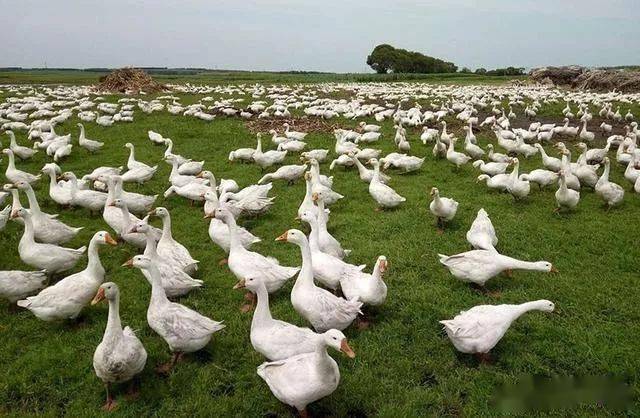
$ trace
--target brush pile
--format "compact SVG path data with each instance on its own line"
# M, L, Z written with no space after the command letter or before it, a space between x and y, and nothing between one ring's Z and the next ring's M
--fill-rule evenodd
M590 70L579 75L572 83L572 87L580 89L604 91L610 91L614 90L627 93L640 91L640 71L622 70Z
M530 73L530 77L535 81L545 84L551 84L559 86L571 86L574 80L588 69L583 67L575 66L567 66L565 67L548 67L533 69Z
M167 87L157 82L143 70L129 67L113 70L110 74L100 78L100 82L97 87L98 91L103 91L125 93L134 93L145 92L147 93L165 91Z
M606 70L598 69L590 70L583 67L575 66L568 66L566 67L548 67L535 69L530 72L530 76L532 80L545 84L551 84L557 86L564 86L583 90L610 91L615 90L621 92L636 92L640 91L640 71L624 70Z

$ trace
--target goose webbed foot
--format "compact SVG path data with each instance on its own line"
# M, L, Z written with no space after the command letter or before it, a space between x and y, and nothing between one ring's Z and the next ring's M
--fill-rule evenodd
M254 308L256 304L256 299L257 299L255 294L251 292L247 292L244 297L247 302L243 305L241 306L240 310L242 313L246 313L252 311Z
M156 369L156 373L164 375L168 375L175 366L177 362L181 360L184 353L180 352L176 352L172 354L172 357L170 361L166 363L159 365Z
M227 264L228 263L228 259L226 258L222 259L218 262L219 267L220 266L222 266Z
M134 400L139 399L140 395L139 383L135 377L130 383L128 388L127 391L126 398L130 400Z
M358 330L364 330L368 329L370 325L370 321L365 317L367 316L358 316L355 321L355 325Z
M475 353L475 356L479 363L482 364L492 364L492 359L490 354L488 353Z
M102 408L104 411L108 411L108 412L112 411L116 408L117 404L117 403L113 398L110 392L110 386L107 382L107 384L105 384L106 390L106 401Z

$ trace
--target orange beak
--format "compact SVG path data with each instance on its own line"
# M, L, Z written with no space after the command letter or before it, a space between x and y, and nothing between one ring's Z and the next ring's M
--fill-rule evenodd
M282 241L286 242L287 241L287 237L288 231L286 231L275 239L275 241Z
M341 343L340 350L342 352L350 358L355 358L356 354L355 353L349 345L346 339L343 339Z
M109 234L107 233L105 237L105 239L106 243L113 246L117 246L118 245L117 241L113 239L113 237Z
M242 279L232 287L234 288L232 289L241 289L246 287L246 284L244 279Z
M203 178L203 172L201 172L199 173L194 177L199 178Z
M559 271L556 267L552 265L550 272L555 273L559 273Z
M382 261L380 265L380 271L381 273L385 273L388 269L388 261Z
M97 293L91 302L91 305L95 305L101 301L105 299L105 293L103 288L99 288Z
M211 214L206 214L202 217L205 219L209 219L215 217Z
M12 211L10 215L10 218L13 219L19 218L19 216L17 212L16 211Z
M126 262L122 264L122 267L132 267L133 265L133 260L132 258L126 261Z
M319 198L317 191L316 193L315 191L312 195L312 201L316 202Z

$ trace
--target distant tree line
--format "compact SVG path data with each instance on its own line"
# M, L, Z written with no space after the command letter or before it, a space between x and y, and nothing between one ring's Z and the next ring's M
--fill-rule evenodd
M421 73L425 74L432 73L453 73L457 72L457 66L453 63L412 51L396 48L388 44L382 44L375 47L367 59L366 63L375 71L380 74L393 73Z
M525 69L520 67L510 67L512 66L504 68L499 68L492 70L487 70L484 68L479 68L474 71L475 74L480 75L503 76L516 76L525 75ZM465 67L460 71L463 73L471 73L471 70Z

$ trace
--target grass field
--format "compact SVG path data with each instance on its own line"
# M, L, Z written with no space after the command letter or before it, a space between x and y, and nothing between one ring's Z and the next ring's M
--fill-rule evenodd
M498 84L510 80L527 78L521 77L483 76L472 74L459 73L445 74L374 74L352 73L291 73L239 71L187 71L183 74L170 71L162 71L152 74L154 78L163 83L181 83L204 84L210 85L232 83L261 83L265 84L286 83L356 82L378 82L415 81L431 83L480 84ZM0 84L92 84L97 83L99 78L109 72L70 70L44 70L0 71Z
M309 407L314 416L484 416L497 414L495 398L503 386L514 384L527 376L610 376L628 384L635 400L638 394L640 316L637 251L640 198L628 190L622 207L607 212L593 191L583 190L578 210L570 214L554 215L554 190L539 191L535 187L527 201L516 202L508 195L491 192L474 180L478 174L469 164L456 172L447 160L434 160L430 146L422 146L417 130L410 129L411 154L428 157L421 171L407 175L392 174L392 186L408 200L399 210L378 213L365 185L353 170L334 169L334 189L346 197L331 208L330 231L345 247L354 250L348 261L372 267L377 255L386 254L391 266L385 277L390 290L387 303L376 312L371 328L360 331L352 327L345 332L358 357L353 360L332 352L339 364L342 378L338 391ZM210 242L201 209L176 196L156 203L171 210L174 236L201 262L198 276L207 286L181 299L182 303L227 325L203 351L188 356L167 379L156 376L154 366L170 357L165 343L148 326L145 319L150 289L140 272L119 266L135 253L129 245L101 248L101 257L109 279L121 287L121 315L124 323L136 329L150 356L141 378L141 397L133 402L125 399L119 387L117 416L289 416L290 410L276 400L254 370L264 359L252 349L249 340L250 315L238 311L244 295L231 289L235 281L227 267L217 266L224 253ZM0 302L0 415L99 416L105 393L92 368L92 356L106 325L107 305L86 308L79 323L44 324L27 311L10 312L8 304ZM169 166L160 160L164 149L149 142L145 134L149 128L175 140L175 153L207 161L205 166L219 178L234 178L243 186L255 183L263 174L256 165L229 164L226 157L233 148L254 146L254 137L239 119L220 117L210 123L160 112L147 115L137 110L134 123L105 128L88 123L86 136L107 142L103 151L93 157L75 146L72 156L62 164L63 169L85 174L97 165L124 165L127 157L126 141L136 144L137 159L161 166L153 180L144 186L127 190L160 194L167 188ZM456 280L438 262L437 253L452 254L468 250L465 234L479 208L486 208L497 230L500 252L523 260L549 260L559 269L560 275L518 272L512 278L498 277L487 286L498 295L485 295ZM473 358L457 353L437 322L477 304L518 303L542 298L552 300L558 309L552 314L534 312L518 320L493 352L494 364L480 364ZM287 229L301 227L294 218L305 191L303 182L290 186L274 182L275 205L266 216L242 224L264 240L252 249L278 258L283 265L299 265L299 248L273 240ZM83 209L61 211L47 196L47 183L43 180L37 191L43 211L59 214L64 223L86 227L68 247L84 246L95 231L108 228L101 216L91 216ZM443 235L438 235L428 207L428 192L433 185L460 202L458 213ZM0 235L1 269L25 269L16 251L23 228L12 222ZM637 402L620 411L590 403L566 410L541 411L543 415L595 416L639 413ZM305 322L293 311L289 298L290 284L270 299L274 317L305 326ZM333 154L334 138L330 133L309 133L308 148L330 148ZM392 121L383 122L384 139L373 146L387 153L394 151ZM36 173L47 160L41 151L29 162L18 167ZM75 116L56 129L57 133L77 132ZM619 166L614 164L612 179L630 190ZM541 166L538 155L523 163L523 171ZM477 136L483 147L495 137L486 129ZM544 110L559 120L560 106ZM198 100L197 96L181 95L183 104ZM340 120L343 127L354 127L357 122ZM287 163L295 163L298 157L288 156ZM26 140L23 133L17 139L24 144Z

